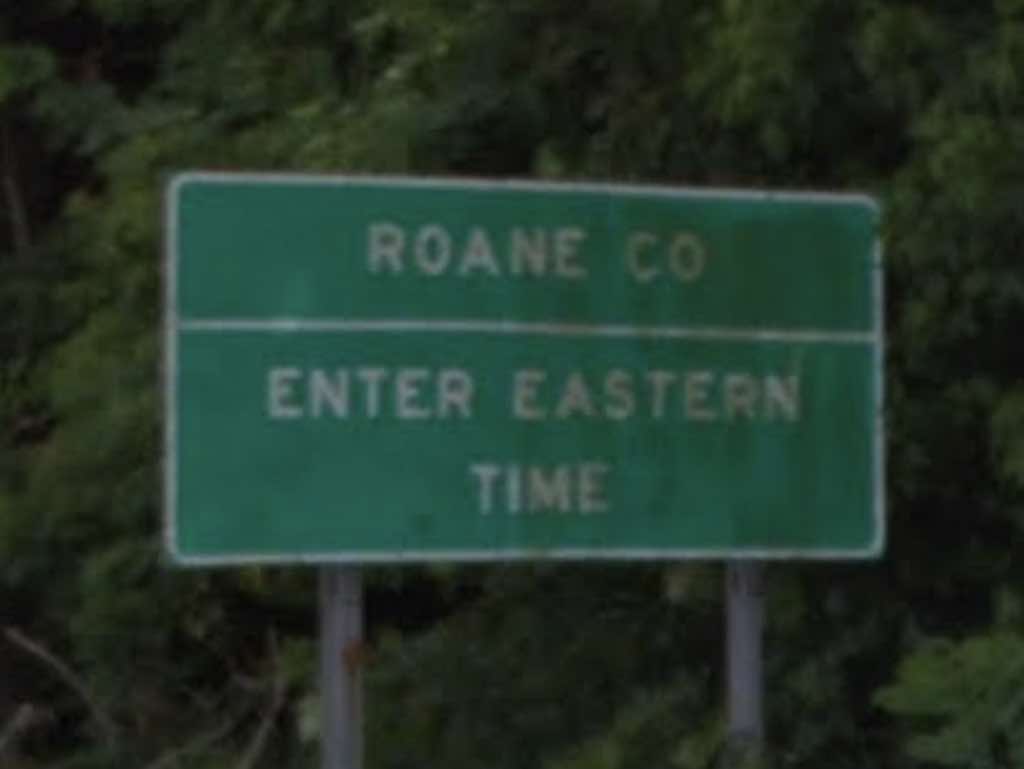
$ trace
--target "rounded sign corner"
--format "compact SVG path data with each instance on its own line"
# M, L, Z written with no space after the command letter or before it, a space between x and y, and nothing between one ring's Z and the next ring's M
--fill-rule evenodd
M850 202L867 210L874 218L879 219L882 214L882 204L876 196L868 193L855 193L850 196Z
M176 200L179 196L183 188L202 179L203 173L195 171L178 171L170 173L166 178L165 187L168 197Z

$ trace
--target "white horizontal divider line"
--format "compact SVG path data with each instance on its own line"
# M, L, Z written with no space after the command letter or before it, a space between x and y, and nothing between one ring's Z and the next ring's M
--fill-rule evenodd
M214 319L203 318L187 318L178 320L178 330L186 332L362 333L442 333L526 336L629 338L684 339L719 341L734 341L859 344L876 344L881 338L874 332L707 327L664 326L643 326L619 324L600 324L464 319L385 319L359 320L338 318L318 319L271 318L265 319L233 318Z

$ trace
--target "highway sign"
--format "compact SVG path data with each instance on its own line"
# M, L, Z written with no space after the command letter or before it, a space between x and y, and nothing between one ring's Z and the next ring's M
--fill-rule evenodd
M881 293L877 208L865 196L441 179L190 173L172 179L166 201L166 512L169 550L179 562L504 560L521 558L870 557L883 545Z

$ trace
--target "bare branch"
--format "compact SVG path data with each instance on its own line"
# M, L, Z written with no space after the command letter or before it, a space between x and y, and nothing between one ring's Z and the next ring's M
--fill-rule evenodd
M246 709L238 714L224 721L214 729L199 735L182 746L163 753L150 763L142 769L166 769L174 766L186 755L204 750L228 736L241 722L246 714Z
M16 740L38 720L38 715L35 708L30 704L23 704L17 708L14 714L0 732L0 758L4 757L10 747L16 745Z
M43 662L55 672L69 687L73 689L86 706L103 733L106 743L112 750L118 744L118 729L116 723L91 694L82 679L74 673L71 668L53 653L37 642L29 638L15 628L9 626L5 631L5 636L9 642Z
M268 643L273 669L273 676L271 698L263 714L261 721L250 742L242 758L237 765L237 769L251 769L255 766L269 739L274 724L285 702L285 697L287 689L287 679L279 657L276 636L272 629L268 635Z

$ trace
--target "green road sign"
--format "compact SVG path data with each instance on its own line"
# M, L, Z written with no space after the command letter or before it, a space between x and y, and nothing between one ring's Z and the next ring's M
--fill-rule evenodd
M174 178L167 193L166 370L166 513L169 550L179 562L486 560L525 558L871 557L883 549L881 293L877 209L860 196L454 180L191 173Z

